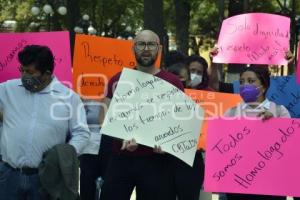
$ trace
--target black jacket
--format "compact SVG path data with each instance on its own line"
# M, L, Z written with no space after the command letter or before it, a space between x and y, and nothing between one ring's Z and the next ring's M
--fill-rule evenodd
M79 198L78 190L79 180L79 162L76 151L74 147L68 144L58 144L43 154L43 159L39 166L39 175L42 187L41 190L43 199L52 200L78 200Z

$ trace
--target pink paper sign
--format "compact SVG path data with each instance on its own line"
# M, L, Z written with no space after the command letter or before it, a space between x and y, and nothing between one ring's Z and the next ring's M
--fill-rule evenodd
M44 45L49 47L52 51L55 57L55 68L54 73L58 79L66 84L66 85L71 86L72 81L71 62L70 47L69 32L40 32L36 33L0 33L0 50L1 54L0 61L0 83L10 79L20 78L20 73L18 69L20 65L18 61L18 52L23 49L27 45L35 44L38 45Z
M218 41L219 53L213 58L213 62L218 63L231 63L254 64L274 64L283 65L287 64L287 60L284 58L285 52L289 49L290 27L290 18L272 14L258 13L252 13L250 14L245 14L234 16L223 21Z
M274 118L264 122L260 120L247 120L243 119L235 120L218 119L210 121L208 127L206 155L204 190L212 192L222 192L272 195L293 196L300 197L299 182L300 184L300 164L299 160L300 150L300 119Z

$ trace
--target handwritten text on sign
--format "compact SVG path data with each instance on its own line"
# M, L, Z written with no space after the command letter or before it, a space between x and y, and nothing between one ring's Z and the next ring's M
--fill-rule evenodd
M297 84L295 75L290 76L274 77L271 80L271 84L269 89L268 90L267 95L268 99L278 104L283 105L287 108L290 114L293 118L300 118L300 85L298 84Z
M110 38L92 36L82 35L76 34L75 45L73 64L73 82L75 87L75 91L81 96L88 99L94 99L101 98L106 95L104 94L108 81L112 76L121 71L122 71L123 67L132 68L136 66L135 59L133 51L133 40L122 40ZM160 65L160 55L155 65L158 66Z
M135 70L124 68L108 110L101 131L104 134L114 137L128 140L134 138L140 144L152 147L156 145L161 146L162 150L167 152L179 158L188 164L193 165L194 158L196 150L202 121L204 112L197 104L180 90L171 84L155 76Z
M71 56L69 34L68 32L41 32L37 33L0 33L0 50L1 54L0 61L0 82L3 82L7 80L12 79L20 78L20 73L18 67L21 65L18 61L18 53L27 45L41 45L48 46L52 51L54 55L55 63L55 68L54 73L60 81L64 81L66 85L70 86L72 85L71 78L72 80L71 65Z
M217 118L225 113L229 108L233 107L242 101L240 95L235 94L223 93L208 91L185 89L185 93L189 96L200 106L204 109L205 113L205 117L202 124L202 128L200 136L200 140L198 144L198 148L201 149L205 149L206 140L207 132L207 122L210 120Z
M207 143L205 181L204 186L206 191L242 193L293 196L300 196L299 186L300 174L299 170L300 164L298 157L300 152L299 144L300 136L300 119L275 118L264 122L260 120L230 120L218 119L209 122Z
M217 63L234 63L257 64L277 64L284 65L288 63L284 57L286 52L289 48L290 26L290 18L277 15L261 13L252 13L250 14L245 14L234 16L223 21L218 41L219 53L214 57L213 61Z

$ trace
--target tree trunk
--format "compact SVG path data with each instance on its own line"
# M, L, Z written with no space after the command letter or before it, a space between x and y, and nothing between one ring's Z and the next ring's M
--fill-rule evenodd
M160 41L163 46L163 52L167 52L167 49L165 49L165 45L163 45L167 42L166 39L166 32L164 29L163 9L163 1L161 0L144 0L144 29L148 29L153 31L159 35Z
M177 50L178 50L186 55L188 55L189 43L189 31L190 11L190 4L188 1L182 0L173 0L173 1L175 5L176 19L175 18L176 24L176 38ZM197 54L199 53L197 52L196 52Z
M228 9L228 17L234 16L236 15L243 14L244 12L244 5L243 1L234 0L230 0L229 2ZM229 81L231 78L229 77L234 77L231 79L236 79L237 75L238 74L239 74L241 70L244 65L242 64L229 64L228 67L228 77ZM245 64L247 64L246 62Z
M291 24L291 31L290 48L291 48L290 50L296 54L293 54L297 56L297 53L300 53L298 52L297 51L297 42L298 33L295 19L296 11L296 6L297 8L296 2L297 2L296 0L292 0L292 10L290 14ZM296 63L296 59L294 59L294 61L288 65L288 74L293 74L295 70Z
M67 3L67 9L68 15L67 13L68 19L68 29L70 32L70 41L71 47L70 45L71 51L72 59L73 57L73 53L75 41L75 35L74 28L79 21L80 17L81 17L79 5L78 2L79 4L78 0L68 0Z
M248 13L249 11L249 0L244 0L243 3L243 9L244 13Z
M228 17L235 16L233 15L238 15L244 13L244 3L242 1L234 0L229 0L228 11Z
M219 30L218 28L219 32L221 30L221 26L224 19L224 12L225 4L224 0L218 0L218 8L219 14L218 12L219 16Z

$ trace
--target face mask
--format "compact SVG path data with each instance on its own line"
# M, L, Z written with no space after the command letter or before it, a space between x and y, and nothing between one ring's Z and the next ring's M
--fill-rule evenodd
M191 73L191 87L195 87L199 85L202 81L202 75L194 74L196 73Z
M23 75L21 79L22 83L25 88L26 89L31 92L36 92L40 91L40 87L42 84L42 82L39 77L28 75Z
M248 103L249 102L255 102L259 96L260 92L259 87L255 86L256 85L246 84L248 85L244 85L240 86L240 96L243 98L244 102Z

